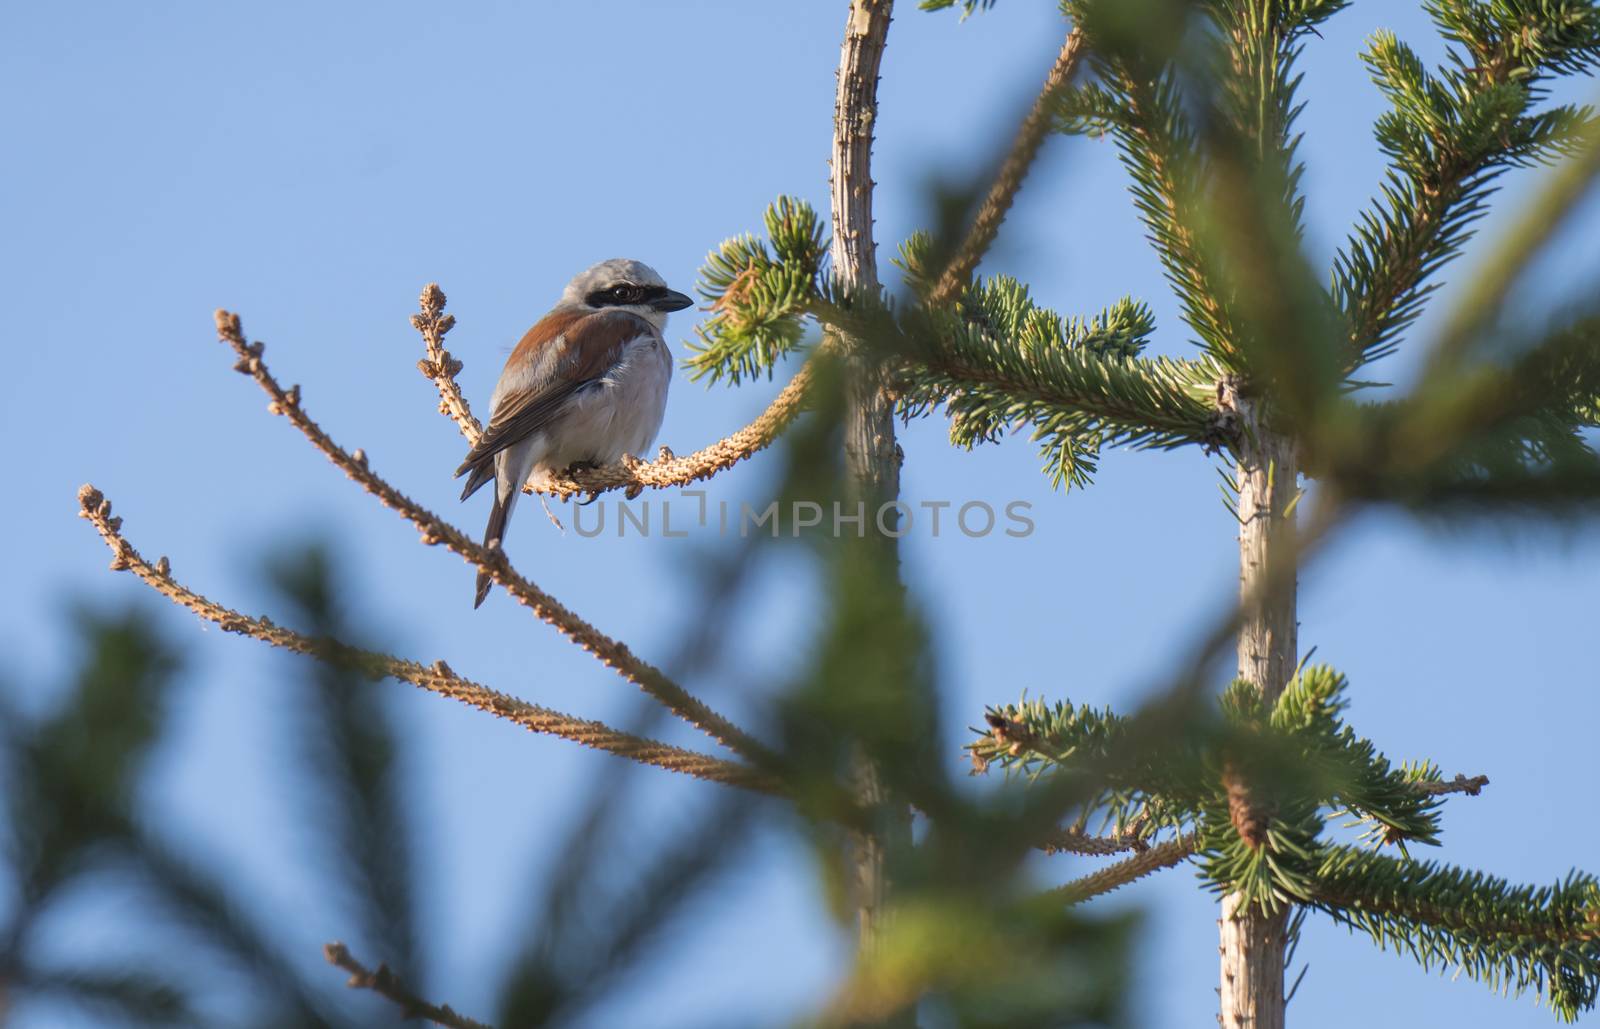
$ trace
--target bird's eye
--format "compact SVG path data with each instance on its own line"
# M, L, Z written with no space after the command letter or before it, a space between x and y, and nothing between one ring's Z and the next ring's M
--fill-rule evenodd
M616 298L621 301L630 302L638 299L640 292L637 286L628 285L614 287L613 293Z

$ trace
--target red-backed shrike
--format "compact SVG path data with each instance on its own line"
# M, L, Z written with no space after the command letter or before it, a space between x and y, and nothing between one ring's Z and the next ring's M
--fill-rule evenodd
M485 535L485 545L503 543L508 521L524 484L534 471L559 472L574 466L613 464L625 454L641 456L654 440L662 423L673 364L663 334L668 313L692 306L692 298L670 289L652 268L631 259L610 259L581 272L566 287L558 304L529 330L513 350L492 393L490 424L454 474L469 476L462 494L464 500L493 478L496 492ZM490 587L490 576L480 571L474 607L482 604Z

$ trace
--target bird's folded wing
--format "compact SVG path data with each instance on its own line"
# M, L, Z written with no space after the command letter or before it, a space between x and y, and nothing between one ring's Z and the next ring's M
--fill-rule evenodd
M639 316L626 311L612 310L581 315L575 319L564 313L552 314L533 326L514 350L503 376L523 367L523 380L499 396L485 432L454 474L458 477L491 461L497 453L548 427L577 390L606 376L620 360L628 345L643 336L655 335L652 325Z

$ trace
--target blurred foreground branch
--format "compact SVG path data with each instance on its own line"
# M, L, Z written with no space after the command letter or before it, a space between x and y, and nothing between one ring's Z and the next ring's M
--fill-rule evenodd
M435 1005L415 995L392 972L386 965L380 964L376 970L369 970L354 958L343 943L331 942L324 946L324 956L329 963L351 974L346 984L353 988L372 990L399 1005L404 1019L424 1018L448 1029L493 1029L489 1025L458 1014L447 1005Z

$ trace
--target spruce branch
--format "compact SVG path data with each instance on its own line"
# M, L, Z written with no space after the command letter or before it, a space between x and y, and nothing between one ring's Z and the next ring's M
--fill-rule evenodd
M804 366L756 419L737 431L689 455L678 457L662 446L656 460L648 462L629 457L614 465L533 479L522 487L525 493L550 495L563 499L578 495L594 496L614 490L624 490L631 498L646 488L659 489L680 487L706 480L769 447L805 408L814 373ZM412 325L424 336L425 356L418 368L439 388L441 411L454 420L469 443L475 443L483 431L454 380L462 365L443 348L443 337L454 324L453 316L443 314L446 297L434 283L423 290L420 314L412 316Z
M767 208L764 218L768 242L749 234L727 240L705 258L697 290L707 301L712 315L695 329L699 342L689 344L691 353L685 362L694 379L708 378L712 384L723 378L734 384L765 372L769 377L776 363L801 345L808 305L821 289L819 278L828 248L824 241L826 228L812 206L797 198L782 196Z
M1097 871L1073 880L1048 892L1047 897L1068 905L1077 904L1113 891L1146 876L1184 861L1195 853L1197 840L1193 835L1181 835L1173 839L1152 846L1140 853Z
M904 418L920 417L942 406L951 418L951 442L967 448L997 439L1005 430L1028 425L1046 463L1044 470L1056 487L1085 485L1095 469L1099 447L1115 444L1164 450L1186 445L1213 446L1220 442L1216 410L1207 399L1214 396L1222 370L1208 360L1153 359L1098 353L1082 345L1025 348L977 329L958 327L904 372L900 411Z
M1224 369L1208 358L1186 361L1138 356L1155 326L1149 308L1127 297L1089 319L1068 319L1036 304L1019 281L1002 276L967 287L954 305L941 309L915 308L866 328L868 337L887 340L898 356L899 413L903 418L921 417L942 406L951 420L951 443L968 448L1028 425L1046 461L1045 471L1057 486L1086 484L1103 445L1167 448L1192 443L1213 445L1226 440L1216 407L1217 386ZM931 280L931 239L920 233L903 244L898 262L913 285Z
M1184 319L1214 357L1226 357L1237 333L1186 213L1201 199L1205 170L1194 128L1184 106L1180 82L1173 68L1163 66L1163 55L1152 50L1158 43L1147 41L1122 22L1128 15L1102 0L1067 0L1062 6L1085 36L1097 82L1061 104L1056 127L1063 132L1109 132L1131 177L1133 198L1168 279L1179 299Z
M223 629L376 678L392 677L512 722L536 733L554 736L627 759L704 780L769 793L781 792L769 777L748 766L616 730L600 722L572 717L493 690L457 674L442 660L429 665L343 644L339 640L311 637L280 626L265 617L251 617L217 603L186 587L174 577L165 556L153 563L144 558L121 532L121 518L112 515L111 503L94 487L86 485L79 490L80 516L89 520L113 553L112 570L128 570L161 595Z
M1441 779L1432 763L1396 768L1338 717L1344 706L1345 678L1323 665L1303 670L1271 709L1245 681L1235 682L1221 697L1222 722L1191 725L1184 746L1175 749L1169 736L1156 757L1141 752L1141 716L1125 717L1103 709L1034 700L986 710L986 727L966 749L979 773L996 764L1034 780L1046 774L1072 776L1083 785L1078 823L1040 841L1041 850L1101 854L1147 849L1147 836L1162 828L1198 827L1206 875L1219 890L1244 884L1258 903L1285 893L1302 896L1312 882L1305 869L1319 846L1317 838L1327 817L1345 810L1375 824L1375 843L1433 842L1438 830L1436 810L1444 794L1479 791L1488 777ZM1097 813L1118 827L1114 836L1089 836L1083 826Z
M1304 740L1302 749L1305 771L1327 785L1325 800L1337 811L1345 811L1372 825L1372 837L1383 843L1417 842L1435 845L1440 831L1437 796L1447 791L1430 789L1421 784L1437 776L1431 764L1418 769L1394 768L1370 740L1358 736L1340 717L1347 706L1348 679L1327 665L1303 668L1276 701L1269 719L1273 730Z
M1305 36L1347 4L1333 2L1292 4L1220 1L1208 5L1215 28L1202 55L1209 59L1183 98L1196 111L1196 143L1203 172L1196 208L1188 213L1197 251L1220 302L1232 318L1233 332L1221 356L1235 373L1248 399L1259 397L1257 421L1271 433L1291 435L1304 423L1315 423L1324 406L1340 397L1345 362L1342 329L1318 274L1304 256L1302 174L1295 123L1303 105L1295 97L1302 76L1294 69ZM1179 61L1174 70L1183 75L1192 61Z
M1452 43L1444 67L1430 72L1414 52L1391 33L1378 33L1363 56L1393 108L1377 120L1376 138L1392 162L1379 196L1333 264L1333 295L1349 322L1352 367L1393 352L1400 334L1416 320L1438 283L1430 279L1467 243L1499 176L1514 166L1543 162L1580 150L1594 128L1588 109L1565 106L1537 112L1533 109L1548 95L1541 81L1550 74L1588 71L1600 60L1600 15L1590 3L1502 2L1484 5L1442 0L1429 6L1435 20Z
M246 341L238 315L219 310L215 315L220 339L238 355L234 369L251 377L269 397L268 411L283 416L338 468L384 505L416 525L426 545L443 545L483 571L538 617L688 722L743 756L764 764L769 752L762 744L710 708L654 666L634 655L627 645L604 634L539 587L516 572L501 549L484 547L458 528L419 505L371 470L364 451L346 451L310 418L301 405L298 385L283 389L262 360L263 343Z
M1551 887L1516 886L1484 873L1426 862L1398 860L1357 848L1325 847L1306 900L1343 925L1369 933L1375 941L1409 953L1425 967L1452 966L1492 988L1538 992L1562 1020L1572 1021L1594 1004L1600 985L1600 880L1575 872Z
M1164 828L1178 828L1191 821L1200 793L1192 783L1200 768L1187 748L1157 750L1136 737L1133 721L1108 709L1029 700L987 709L985 715L986 728L966 748L976 771L985 771L993 764L1033 780L1050 773L1077 777L1081 785L1078 819L1072 827L1052 833L1037 843L1043 849L1102 854L1145 849L1147 836ZM1088 836L1084 826L1098 813L1105 824L1115 826L1114 836Z
M802 320L810 317L823 325L826 337L811 360L838 348L831 342L845 337L865 343L893 370L898 414L917 418L943 406L951 416L952 441L967 448L1025 424L1031 426L1056 484L1082 485L1094 470L1098 449L1105 444L1164 447L1195 443L1210 446L1228 441L1216 409L1217 383L1224 370L1213 361L1148 360L1137 357L1153 327L1149 308L1126 298L1091 319L1067 319L1034 303L1025 286L1006 276L964 287L954 305L900 309L880 296L821 281L813 240L819 224L808 205L781 197L765 215L774 251L750 236L731 242L708 263L706 293L721 313L705 325L701 373L735 379L767 369L784 345L774 339L798 339ZM903 245L897 262L920 295L932 296L939 276L930 236L918 233Z
M435 1005L417 996L386 965L381 964L374 970L369 970L354 957L343 943L331 942L324 946L324 957L331 964L349 973L348 987L371 990L399 1006L403 1019L424 1019L449 1029L493 1029L489 1025L459 1014L447 1005Z
M1204 174L1192 128L1182 110L1179 89L1170 72L1151 79L1140 78L1125 61L1108 62L1107 70L1125 105L1126 120L1113 126L1112 132L1133 181L1134 201L1151 235L1168 280L1178 294L1187 322L1214 356L1226 355L1237 331L1221 300L1192 228L1180 211L1192 208L1199 196Z
M1302 107L1295 96L1301 77L1294 69L1305 36L1348 5L1350 0L1313 0L1296 3L1257 3L1250 0L1218 0L1209 5L1220 30L1224 72L1219 76L1217 104L1233 135L1247 144L1252 162L1261 165L1266 179L1278 187L1277 205L1288 215L1297 239L1301 235L1304 200L1299 188L1304 169L1296 157L1300 138L1293 128Z

